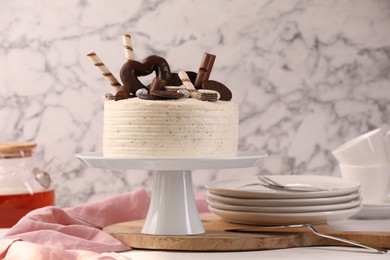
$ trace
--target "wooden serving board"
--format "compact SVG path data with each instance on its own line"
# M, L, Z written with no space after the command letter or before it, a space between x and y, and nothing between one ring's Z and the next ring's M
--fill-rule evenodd
M277 249L297 247L316 246L337 246L335 245L349 246L344 243L317 236L311 232L308 228L262 228L254 226L237 224L227 222L212 214L202 215L202 220L206 233L200 235L178 236L145 235L141 233L144 222L143 220L115 224L105 227L103 230L119 240L124 244L132 248L145 249L168 250L191 251L243 251L254 250ZM345 231L338 231L330 229L328 225L323 224L314 226L318 231L324 234L332 235L356 241L371 247L390 248L390 232L367 232ZM255 229L255 232L228 232L229 229Z

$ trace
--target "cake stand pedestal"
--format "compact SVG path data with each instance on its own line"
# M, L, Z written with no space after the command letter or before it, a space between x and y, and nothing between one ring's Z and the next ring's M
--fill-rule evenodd
M142 229L142 234L157 235L195 235L205 233L197 208L193 190L192 178L192 174L191 170L240 168L253 167L259 164L267 155L258 153L244 152L239 152L237 156L232 157L214 158L113 158L105 157L100 153L93 152L89 153L82 153L75 155L88 166L96 168L132 170L152 170L154 173L151 200L147 216Z

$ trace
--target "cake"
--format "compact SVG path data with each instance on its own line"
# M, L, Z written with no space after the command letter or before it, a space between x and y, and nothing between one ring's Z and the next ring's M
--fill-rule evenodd
M194 157L199 158L236 156L238 143L238 105L231 101L232 93L225 85L217 81L209 79L212 67L216 56L205 52L198 73L190 71L171 72L168 62L160 56L152 55L140 62L135 60L130 35L124 35L123 39L127 61L122 67L120 72L121 84L112 74L94 52L89 53L88 56L110 84L116 89L116 94L106 94L106 99L104 103L103 151L103 157L127 158L148 157ZM145 86L138 78L155 73L155 78Z
M104 104L104 119L103 152L104 156L111 157L140 157L155 156L182 157L233 156L237 154L238 132L238 108L235 103L226 101L206 102L191 98L157 101L134 98L119 100L106 100Z

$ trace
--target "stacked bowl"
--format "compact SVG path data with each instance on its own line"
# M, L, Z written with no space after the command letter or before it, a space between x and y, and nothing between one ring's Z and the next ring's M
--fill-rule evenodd
M390 163L389 159L390 147L390 131L386 134L379 128L368 132L357 137L343 144L332 151L332 153L339 163L340 172L343 178L356 181L361 184L361 190L363 201L363 210L356 216L363 218L390 218L390 204L388 195L390 187ZM374 207L376 209L374 214L373 212Z

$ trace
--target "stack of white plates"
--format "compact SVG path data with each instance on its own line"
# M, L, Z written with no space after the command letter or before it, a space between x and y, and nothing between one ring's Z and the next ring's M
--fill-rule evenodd
M227 180L217 181L207 185L208 193L208 201L210 210L214 213L227 221L238 223L258 225L279 225L302 224L324 223L346 219L356 214L361 209L360 184L356 182L337 177L323 176L293 175L271 175L270 178L282 184L294 184L298 183L326 187L331 189L324 191L304 192L277 190L267 188L260 185L252 185L260 182L256 177L244 179Z

